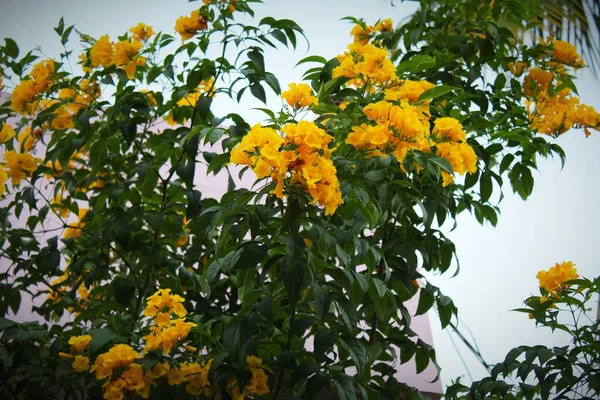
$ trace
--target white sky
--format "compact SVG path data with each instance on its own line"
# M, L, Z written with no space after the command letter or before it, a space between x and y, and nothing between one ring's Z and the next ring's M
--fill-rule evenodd
M501 361L510 349L521 344L565 345L565 337L536 328L526 315L509 311L522 305L522 300L537 292L536 271L548 268L557 261L570 260L575 262L581 274L591 278L600 272L597 228L600 224L598 177L600 170L600 132L593 131L592 137L586 139L582 132L569 132L557 141L567 152L567 164L561 172L559 160L540 160L534 192L527 202L523 202L506 187L498 227L480 226L472 215L464 214L459 217L457 229L449 235L457 246L462 272L456 277L445 276L429 278L452 298L459 309L460 318L472 331L487 361L491 363ZM80 30L94 37L107 34L115 38L140 21L151 25L158 31L173 33L174 21L200 4L173 0L114 0L92 1L70 0L0 0L0 38L13 37L24 51L40 45L48 57L57 57L61 50L59 39L52 30L62 15L67 25L76 24ZM307 53L305 43L300 41L299 51L269 51L266 56L266 67L278 77L283 88L289 83L299 81L303 68L293 69L297 61L309 55L319 55L329 58L343 52L350 40L348 23L338 21L345 16L363 17L372 24L379 18L391 18L398 23L415 8L415 3L399 3L393 8L387 0L307 0L302 1L266 0L267 5L256 5L257 18L268 16L293 19L305 29L311 48ZM446 332L441 332L435 313L430 313L435 344L444 383L448 384L455 377L468 375ZM600 84L590 72L582 71L578 85L583 103L590 104L600 111ZM246 109L263 105L250 102L236 103L217 102L216 114L237 111L251 123L258 122L263 115ZM483 377L484 372L464 346L457 345L475 379ZM281 105L272 95L268 106L273 109Z

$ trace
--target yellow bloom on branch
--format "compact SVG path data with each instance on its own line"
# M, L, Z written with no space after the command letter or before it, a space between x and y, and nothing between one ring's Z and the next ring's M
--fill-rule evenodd
M2 128L0 131L0 143L6 142L14 137L16 133L12 126L6 123L2 123Z
M0 196L1 196L5 193L6 187L5 185L7 180L8 180L8 175L6 171L0 165Z
M314 104L317 104L317 98L312 95L312 89L309 85L302 83L301 84L291 83L289 85L289 89L281 94L282 98L292 107L296 109L307 107Z
M85 356L84 356L79 355L75 356L75 359L72 364L73 369L78 372L83 372L89 370L90 367L89 362L89 358Z
M539 286L552 294L556 295L556 292L567 288L570 286L565 284L565 282L579 278L579 275L575 266L571 261L564 261L566 262L556 263L554 266L547 270L542 270L537 273L536 277L539 281Z
M27 114L29 110L29 106L34 100L39 93L32 79L22 81L15 87L11 96L11 108L14 112L19 113Z
M26 177L30 176L35 171L42 160L40 158L34 157L27 153L17 153L14 151L7 151L4 155L4 160L6 161L5 166L13 184L13 186L17 186Z
M68 343L71 345L71 349L76 352L81 353L87 348L92 339L92 335L81 335L79 336L74 336L70 338Z
M139 23L139 24L131 28L130 31L131 32L134 39L140 41L145 41L147 40L154 35L154 32L152 27L143 23Z
M141 358L141 355L130 346L126 344L115 344L109 351L98 356L94 364L91 369L91 372L96 372L96 379L103 379L110 378L114 371L127 366L132 363L137 359Z
M570 66L576 68L582 68L585 64L578 53L575 46L567 42L560 40L555 39L551 43L552 50L550 56L552 61L562 64Z
M175 294L171 294L171 289L160 289L147 299L147 306L143 314L150 317L156 317L165 314L168 316L175 314L180 317L186 317L187 312L183 305L184 298Z
M177 19L175 27L175 31L179 33L181 37L184 41L189 39L195 36L198 31L205 30L207 27L207 20L203 17L200 16L200 10L195 10L188 16L183 16Z
M92 67L99 67L101 66L105 68L109 66L113 63L113 44L110 40L109 35L104 35L98 39L94 45L90 49L90 59Z

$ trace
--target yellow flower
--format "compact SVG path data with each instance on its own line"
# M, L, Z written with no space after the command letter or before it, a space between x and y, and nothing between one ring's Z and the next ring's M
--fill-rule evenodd
M292 107L297 109L307 107L314 104L317 104L317 98L312 95L312 90L310 86L303 83L299 84L291 83L289 85L289 89L281 94L282 98Z
M109 66L113 63L113 45L108 35L104 35L98 39L94 45L90 49L90 59L92 67L97 67L101 66L105 68Z
M371 33L372 33L373 28L369 26L364 26L360 24L356 24L352 29L350 33L354 38L354 42L360 43L362 44L366 44L369 42Z
M85 356L77 355L76 357L75 355L75 360L72 364L73 369L78 372L83 372L89 370L90 367L89 362L89 358Z
M541 68L535 68L530 70L528 74L525 79L523 86L523 92L526 96L531 97L536 97L543 96L547 91L554 77L554 73L540 69Z
M76 357L68 353L60 352L58 354L59 358L66 359L73 359Z
M389 32L393 30L393 24L392 19L387 19L381 20L374 25L373 30L379 32Z
M22 149L27 152L28 151L29 151L35 146L36 142L36 138L32 135L30 126L25 126L19 133L17 137L17 141L22 144L21 145Z
M144 312L145 316L155 317L161 313L165 313L168 315L175 314L180 317L186 317L187 312L183 305L184 298L178 295L171 294L171 289L160 289L149 297L147 299L147 306Z
M79 58L81 61L80 65L81 63L82 71L85 73L87 73L92 71L88 58L85 52L79 55Z
M268 379L262 364L262 360L254 356L248 356L246 360L246 369L251 372L251 376L243 390L240 390L237 380L232 379L227 383L226 388L233 398L235 400L243 400L246 396L261 395L267 394L269 392Z
M200 10L195 10L188 16L183 16L177 19L175 27L175 31L179 33L184 41L189 39L195 36L197 32L203 30L207 28L207 22L205 18L200 16Z
M150 37L154 35L154 32L152 27L143 23L139 23L139 24L131 28L130 31L132 35L135 40L144 41L148 40Z
M39 93L39 92L35 85L33 80L24 80L19 83L14 89L11 98L11 108L14 112L19 113L28 113L28 107L35 98Z
M71 345L71 349L76 352L81 353L87 348L92 339L92 335L81 335L79 336L74 336L70 338L68 343Z
M570 43L555 39L551 43L552 50L550 56L553 61L576 68L580 68L584 66L584 61L582 60L575 47Z
M30 75L33 79L33 82L38 92L42 92L47 90L51 84L51 77L55 72L55 65L53 60L49 59L38 62L33 68Z
M537 273L536 277L539 281L539 286L554 295L556 295L556 291L562 290L567 288L570 286L565 284L565 282L579 278L576 267L574 268L575 264L570 261L564 261L566 262L556 263L554 266L547 270L542 270Z
M355 86L363 86L367 84L381 84L389 82L395 78L395 68L389 57L389 52L382 48L377 47L371 44L364 44L356 42L348 46L348 51L337 57L341 64L332 71L332 78L344 77L352 79L348 84Z
M74 128L73 116L71 114L66 108L59 108L54 112L55 116L52 121L51 126L53 129L60 130L64 130Z
M11 139L15 136L15 132L13 128L9 124L5 123L2 123L2 129L0 132L0 142L6 142Z
M183 318L172 320L170 324L159 326L151 327L151 333L143 337L143 338L146 343L146 348L144 349L144 353L154 350L162 349L164 355L168 355L173 347L179 342L185 339L192 327L196 326L196 324L191 322L187 322Z
M109 351L98 356L94 364L91 369L91 372L96 372L96 379L103 379L111 377L114 371L122 367L127 366L132 363L137 359L141 358L140 354L128 345L126 344L115 344Z
M152 372L153 379L157 379L167 375L171 369L169 364L168 362L164 362L162 363L157 363L152 370L151 374Z
M466 133L464 132L462 124L457 120L453 118L449 117L443 117L437 119L432 133L437 136L439 140L448 140L454 142L466 142Z
M112 62L115 66L119 67L130 63L135 60L142 45L141 43L136 41L132 42L128 40L124 40L119 42L115 45L112 58Z
M435 85L425 80L419 81L406 80L401 82L401 84L393 86L385 90L385 100L400 100L405 99L413 103L417 102L422 93L434 87Z
M82 228L84 227L85 223L81 221L83 220L88 210L84 208L79 208L78 220L75 225L69 225L65 230L63 236L64 239L77 238L81 236L82 232Z
M182 363L180 367L183 382L187 382L185 389L188 393L195 396L202 395L208 397L212 395L212 389L208 380L208 375L212 361L212 359L201 365L197 363Z
M6 171L0 165L0 196L1 196L5 193L6 189L6 185L5 187L6 182L8 179L8 175Z
M525 69L528 65L524 62L518 62L514 63L510 61L507 65L512 74L516 76L517 77L521 76Z
M452 167L453 171L463 175L465 172L472 173L476 172L476 164L477 158L471 146L466 143L442 142L444 143L437 143L436 148L436 154L448 160ZM443 176L445 186L451 182L450 177Z
M18 186L24 177L30 176L35 171L42 160L27 153L17 153L13 151L4 152L5 166L9 175L10 175L13 186Z

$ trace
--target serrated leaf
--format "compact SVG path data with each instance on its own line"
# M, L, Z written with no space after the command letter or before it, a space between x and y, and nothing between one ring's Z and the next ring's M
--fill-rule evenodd
M358 339L354 338L348 338L345 340L340 338L338 343L343 349L347 351L355 366L357 367L359 374L363 371L367 356L366 350L362 343Z

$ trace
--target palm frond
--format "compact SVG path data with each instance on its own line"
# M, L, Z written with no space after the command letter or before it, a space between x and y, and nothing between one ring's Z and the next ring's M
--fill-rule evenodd
M551 35L559 39L567 41L574 44L580 51L585 62L589 66L596 76L600 70L600 0L541 0L541 9L540 20L542 24L536 33L541 37Z

